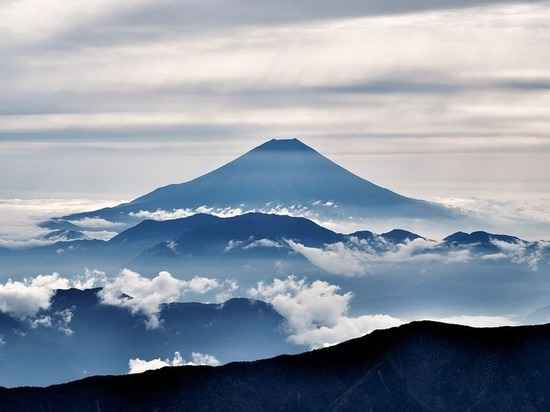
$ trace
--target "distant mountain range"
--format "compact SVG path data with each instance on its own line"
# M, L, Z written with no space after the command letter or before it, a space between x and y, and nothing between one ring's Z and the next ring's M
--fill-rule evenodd
M145 323L146 318L138 313L133 314L126 308L103 304L98 297L99 289L70 289L57 291L48 309L41 311L31 319L19 319L0 312L0 385L7 386L52 384L95 374L125 374L128 370L128 361L132 358L151 359L172 357L177 350L187 357L193 352L207 353L222 362L263 358L279 354L298 351L301 347L289 344L284 333L284 318L275 311L272 306L261 301L245 299L232 299L222 304L174 303L163 306L160 315L162 326L156 329L147 329Z
M305 209L324 215L332 216L425 218L430 219L450 218L458 216L442 205L406 197L372 183L348 171L297 139L273 139L257 147L220 168L188 182L164 186L131 201L114 207L69 215L57 220L58 228L65 228L64 223L68 221L75 222L87 218L100 218L117 222L133 222L143 218L143 212L186 210L195 210L202 207L223 209L230 208L248 211L268 211L277 207L291 207L296 210Z
M342 243L351 248L365 249L373 253L381 254L391 251L411 241L424 240L423 248L419 248L414 253L445 253L451 250L466 250L479 255L492 255L497 259L504 245L517 246L528 252L536 252L541 244L537 242L528 242L513 236L501 235L478 231L470 233L457 232L437 242L406 230L396 229L386 233L378 234L368 231L359 231L348 234L338 233L323 227L306 218L256 213L248 213L231 217L223 218L205 214L198 214L184 218L160 221L146 220L120 233L108 241L92 240L78 240L57 242L44 246L21 250L1 250L3 257L3 265L6 271L13 270L29 271L29 266L39 258L42 270L80 270L84 267L111 269L130 267L154 271L194 264L197 269L203 271L222 264L244 265L253 261L264 262L285 261L290 262L305 270L309 264L305 258L293 248L289 241L310 247L323 249L326 245Z
M0 389L0 411L52 412L86 411L117 412L142 411L170 412L193 411L261 411L265 412L340 411L389 411L430 412L543 411L550 410L548 383L550 379L550 325L477 329L461 326L424 321L411 323L394 329L376 331L366 336L328 348L293 356L284 356L247 363L233 363L218 367L176 367L147 372L138 375L93 377L71 383L43 388Z

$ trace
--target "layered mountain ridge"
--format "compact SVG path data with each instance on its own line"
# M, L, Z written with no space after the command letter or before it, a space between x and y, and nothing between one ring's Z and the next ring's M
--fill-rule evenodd
M119 374L128 372L128 362L130 358L150 359L171 357L177 350L186 355L195 352L202 352L213 356L221 362L240 360L251 360L289 352L297 352L300 347L288 343L284 331L285 319L269 304L262 301L240 298L230 299L223 303L176 302L162 305L159 316L162 321L158 328L152 329L147 327L145 314L131 312L128 308L104 303L100 298L100 288L83 290L73 289L57 290L52 297L50 307L39 312L31 319L23 319L0 312L0 334L2 341L0 386L45 385L76 379L94 374Z
M59 241L48 245L21 250L0 249L4 259L4 266L9 268L11 263L16 270L25 270L26 264L40 258L42 267L51 267L55 271L63 271L65 264L73 265L68 270L80 270L84 267L97 267L114 270L126 267L144 268L153 272L166 268L173 270L195 263L195 270L207 270L211 264L216 266L233 263L235 272L245 270L242 266L253 260L269 262L284 261L299 264L301 269L308 269L301 264L308 265L306 259L293 248L293 243L307 247L321 249L340 243L352 249L365 249L372 253L384 254L409 243L419 244L416 253L445 253L452 250L467 250L478 255L490 255L495 259L506 257L499 254L507 246L518 248L517 253L530 253L539 254L541 259L547 254L548 244L544 242L528 242L514 236L496 234L480 231L469 233L457 232L438 242L407 230L396 229L380 234L365 230L345 234L328 229L306 218L274 214L247 213L230 217L221 217L205 214L197 214L183 218L158 221L154 220L145 220L130 228L123 231L108 241L88 240ZM512 251L509 247L506 254L511 256Z
M550 399L547 395L547 383L550 378L550 325L478 329L427 321L422 321L372 333L336 346L293 356L286 356L246 363L233 363L219 367L174 367L127 376L102 376L45 388L0 389L0 411L24 410L29 412L49 410L60 412L87 411L117 412L134 411L180 412L185 411L331 411L416 411L421 412L550 410Z

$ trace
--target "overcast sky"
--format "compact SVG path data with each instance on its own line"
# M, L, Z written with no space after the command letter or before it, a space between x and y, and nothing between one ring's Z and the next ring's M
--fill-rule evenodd
M360 175L408 195L431 198L482 198L486 200L529 201L529 209L543 210L550 190L550 2L427 0L354 0L337 2L330 0L131 0L0 0L0 72L2 83L0 98L0 175L0 197L65 197L127 199L159 185L184 180L205 172L270 137L297 136Z

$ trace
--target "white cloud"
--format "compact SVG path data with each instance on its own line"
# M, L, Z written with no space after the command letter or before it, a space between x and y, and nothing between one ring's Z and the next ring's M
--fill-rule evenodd
M143 313L147 318L147 327L156 328L160 326L161 321L159 317L162 305L177 302L187 293L205 294L211 291L222 293L235 287L235 282L221 282L215 279L195 276L190 280L181 280L174 277L168 272L164 271L152 278L148 278L128 269L123 269L118 276L112 279L107 279L100 294L103 303L127 308L133 313Z
M492 239L491 242L500 249L500 253L484 256L481 258L488 260L492 260L507 259L516 264L526 264L532 271L538 271L539 263L545 258L545 254L550 250L550 242L537 242L532 244L522 241L512 242L508 242Z
M374 265L389 264L442 262L440 263L465 263L473 259L470 251L466 249L454 250L436 250L439 243L419 238L399 245L385 244L385 248L379 252L375 251L368 243L352 239L347 243L339 242L326 245L322 248L308 247L293 241L288 241L289 246L295 251L305 257L314 265L330 273L339 275L350 276L367 275Z
M312 264L330 273L347 276L362 275L368 273L368 265L371 255L366 252L349 248L341 242L328 245L323 249L312 247L308 247L296 242L289 240L288 243L293 250L307 258Z
M248 213L257 213L274 214L301 217L307 217L311 219L320 217L312 208L305 205L297 204L288 205L278 204L273 204L270 202L259 208L253 207L247 207L246 204L241 204L240 207L215 207L204 205L194 208L175 209L169 210L157 209L153 211L141 210L137 212L130 212L129 215L130 216L142 219L149 219L161 221L188 217L199 213L210 214L222 218L232 217ZM316 202L312 202L312 206L320 206ZM325 207L325 204L320 205Z
M86 217L81 219L68 221L71 223L80 227L87 229L110 229L123 227L124 223L114 222L102 218L96 217Z
M239 247L244 243L243 241L235 240L229 240L227 244L225 248L224 247L224 252L228 252L234 249Z
M70 282L56 273L51 275L40 275L31 279L24 279L21 281L14 281L10 279L5 283L0 285L0 311L18 318L22 319L33 316L41 310L49 309L50 301L56 289L68 289Z
M402 323L399 319L386 315L367 315L356 317L348 316L349 306L352 296L351 292L343 294L339 293L340 287L319 280L309 283L292 275L285 279L274 279L272 283L268 284L261 282L255 288L251 288L248 293L251 297L264 300L272 304L277 311L287 319L289 331L289 340L294 343L309 346L314 348L332 345L356 337L363 335L377 329L396 326Z
M56 273L49 275L39 275L33 278L14 281L10 279L0 286L0 311L16 318L29 320L31 327L54 327L68 335L72 334L70 327L73 314L69 308L51 313L39 313L50 308L51 300L56 290L69 288L86 289L101 287L100 297L103 304L126 307L133 313L141 313L147 317L146 324L149 328L159 327L161 322L160 313L162 305L177 302L189 294L203 295L212 292L217 302L222 302L232 297L239 288L237 281L229 279L221 281L211 278L196 276L188 280L177 279L167 272L161 272L153 278L148 278L125 268L117 276L109 276L103 271L86 269L83 275L78 275L71 279L63 277Z
M119 233L111 231L103 230L97 230L95 231L84 231L82 232L88 240L89 239L94 239L107 241L111 239Z
M252 237L247 241L237 240L229 240L223 252L228 252L234 249L239 248L246 250L257 248L281 248L284 246L280 243L266 238L254 240Z
M458 315L454 316L439 318L428 318L428 319L441 322L475 327L487 327L510 326L514 326L518 324L507 316L496 316L474 315Z
M50 245L56 242L57 240L32 239L22 240L4 239L0 239L0 247L11 249L25 249L30 248Z
M367 334L377 329L383 329L398 326L413 319L401 319L385 314L373 314L357 316L350 316L349 312L352 296L351 292L341 293L339 287L324 281L317 280L309 283L304 279L300 279L290 276L285 279L275 279L270 283L259 282L255 288L251 288L248 293L252 298L264 300L272 304L275 309L287 319L289 338L290 342L315 348L328 346ZM466 315L458 314L453 316L443 317L421 317L416 320L428 319L441 322L478 327L513 326L517 324L511 317L502 315Z
M85 268L84 274L75 276L71 281L71 286L75 288L83 290L88 289L99 287L103 287L107 281L108 277L106 273L102 271L96 269L92 270Z
M110 206L116 204L116 202L108 201L80 199L0 199L0 247L15 248L13 249L48 245L53 243L57 240L45 240L40 237L48 233L48 230L37 226L38 223L45 221L52 217ZM98 232L94 237L107 237L106 232Z
M212 355L195 352L192 353L190 361L185 361L179 352L175 352L173 359L164 359L156 358L148 361L137 358L129 360L129 374L141 373L150 370L154 370L169 366L199 366L203 365L212 366L219 366L220 362Z
M281 244L275 241L268 239L263 238L265 239L261 239L255 240L243 247L244 250L255 248L279 248L283 247Z
M61 332L68 336L72 335L75 332L70 328L70 324L74 315L71 309L66 308L60 311L57 311L50 314L43 314L29 320L31 328L35 329L40 327L55 328Z

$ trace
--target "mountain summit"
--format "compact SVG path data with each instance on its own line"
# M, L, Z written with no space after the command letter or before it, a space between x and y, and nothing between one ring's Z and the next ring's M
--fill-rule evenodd
M82 213L65 217L69 219L78 219L86 217L98 217L118 221L127 220L130 214L142 211L193 209L203 206L214 208L239 208L243 210L265 210L275 207L319 209L324 212L346 216L360 216L415 217L428 218L444 216L448 213L444 207L431 203L406 197L372 183L353 174L297 139L272 139L219 168L211 172L190 181L161 187L128 203L92 212Z

